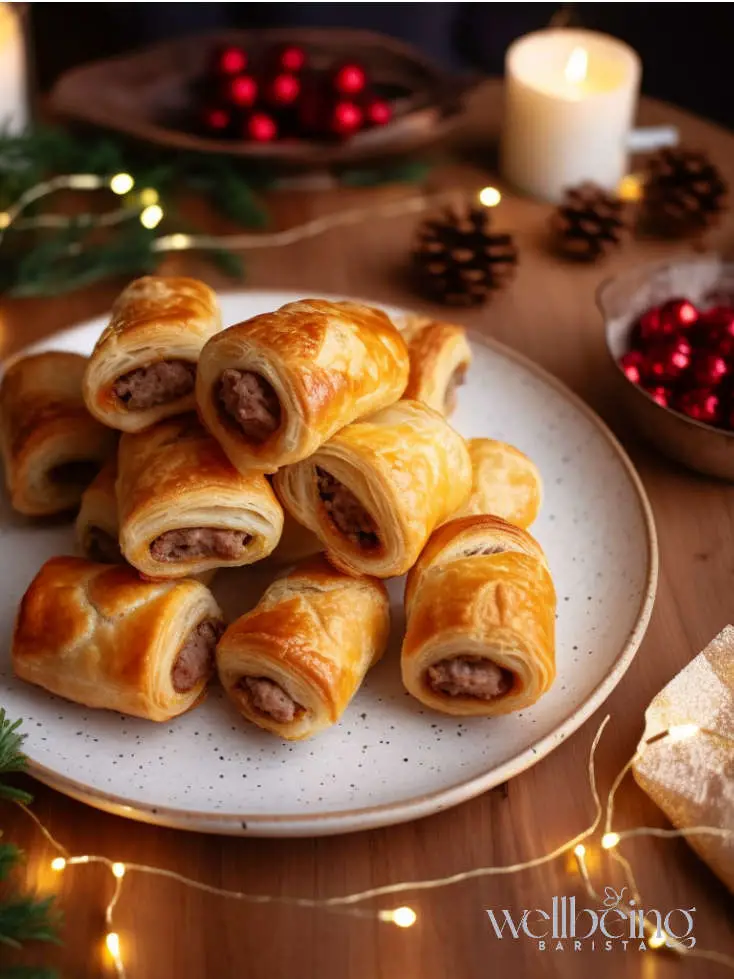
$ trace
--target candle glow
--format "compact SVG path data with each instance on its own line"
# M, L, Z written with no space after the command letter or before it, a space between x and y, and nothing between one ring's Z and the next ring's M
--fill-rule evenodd
M588 55L586 49L582 47L577 47L572 50L565 67L564 74L567 82L577 85L586 80L588 69Z

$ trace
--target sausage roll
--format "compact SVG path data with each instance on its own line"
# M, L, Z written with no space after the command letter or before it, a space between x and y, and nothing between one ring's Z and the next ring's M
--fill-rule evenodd
M190 580L153 583L142 581L130 567L98 564L76 557L56 557L45 563L25 593L19 609L12 642L13 665L16 675L53 693L89 707L103 708L163 722L193 707L202 697L213 670L214 646L223 629L221 611L209 590L203 584Z
M457 716L506 714L532 705L549 689L555 677L555 590L542 549L527 532L500 519L487 515L459 518L436 530L409 576L406 591L407 626L401 653L402 679L407 690L422 703L438 711Z
M217 671L226 692L242 715L262 728L289 740L302 740L337 722L354 696L369 668L381 657L387 642L390 622L388 597L384 584L368 577L354 578L336 571L321 557L300 566L271 584L256 607L228 627L217 648Z
M118 542L119 530L117 502L115 488L117 473L117 459L112 459L104 466L82 495L81 505L76 523L77 540L84 555L93 561L101 563L122 563L123 559Z
M84 380L84 395L89 411L105 425L127 432L138 432L160 420L195 408L195 374L200 350L209 337L221 328L220 315L214 292L203 283L193 279L147 276L132 282L119 296L113 307L110 323L99 338L89 361Z
M211 339L203 349L198 369L196 393L199 413L236 468L243 472L254 468L271 474L280 467L306 458L337 431L358 418L393 403L403 394L408 378L408 352L402 337L384 312L354 303L309 299L287 304L275 312L262 314L226 330Z
M277 494L293 516L319 536L333 565L351 574L369 574L383 579L405 573L415 562L431 531L467 500L471 485L471 464L465 440L434 410L420 402L403 400L341 430L308 459L279 471L273 479Z
M219 446L191 414L164 421L144 432L124 434L120 441L116 490L119 510L121 551L128 562L149 578L189 577L211 568L250 564L270 554L278 542L282 531L283 511L266 478L260 473L239 474L231 465Z
M31 516L42 516L56 514L77 506L85 487L103 464L116 451L116 435L93 418L86 409L82 395L82 382L87 358L71 352L47 352L28 356L15 361L7 370L0 386L0 446L11 503L18 512Z
M435 322L426 317L408 316L398 325L408 345L410 365L409 381L403 397L424 402L445 416L449 416L456 408L456 388L464 382L472 357L464 328L460 326L442 322Z
M454 516L489 514L497 516L524 529L528 528L536 519L542 503L542 483L539 471L533 462L519 450L506 443L484 438L478 438L467 441L472 462L473 478L471 495L467 502Z

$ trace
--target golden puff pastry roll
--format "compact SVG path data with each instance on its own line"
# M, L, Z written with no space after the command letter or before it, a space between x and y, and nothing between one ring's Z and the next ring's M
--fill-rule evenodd
M228 627L217 648L217 671L226 692L242 715L257 725L288 740L304 740L337 722L358 690L367 671L383 655L390 628L389 600L384 584L368 577L355 578L342 574L321 557L305 563L270 585L256 607Z
M105 465L83 493L79 512L76 522L76 534L78 543L84 555L93 561L101 563L122 563L123 559L119 545L119 531L118 512L115 486L117 475L117 462L116 457Z
M45 563L25 593L20 606L12 639L12 660L16 675L53 693L89 707L109 709L155 721L165 721L191 708L201 699L213 670L214 647L224 627L221 612L211 592L202 584L193 580L145 582L130 567L99 564L75 557L56 557Z
M449 323L432 321L428 317L408 316L398 325L408 345L410 365L409 380L403 398L422 401L445 416L451 415L456 408L456 388L463 383L472 358L471 350L463 327Z
M509 444L485 438L476 438L468 441L473 473L472 490L468 501L454 516L489 514L498 516L524 529L530 527L537 517L542 503L543 490L541 476L535 464L524 454Z
M144 432L124 434L120 442L116 488L120 526L120 546L126 560L148 578L189 577L212 568L242 566L257 561L271 553L280 539L283 522L282 508L266 478L258 472L241 474L234 469L219 446L192 414L164 421Z
M439 414L421 402L403 400L341 430L307 460L279 471L273 479L277 494L293 516L319 536L332 563L345 572L385 578L405 573L415 562L432 530L466 501L471 485L471 464L465 441Z
M385 312L355 303L305 299L233 326L212 338L202 351L197 378L197 403L203 421L240 472L255 469L268 473L308 457L340 429L356 419L392 403L401 397L408 379L409 360L405 343Z
M542 549L527 532L496 517L477 516L456 519L436 530L409 576L406 591L406 630L401 653L402 678L406 689L424 705L453 716L492 716L509 713L531 706L550 688L555 677L555 621L556 599L553 582Z
M84 381L84 396L90 412L107 426L128 432L138 432L165 418L195 409L195 369L201 349L207 340L222 327L215 293L205 284L195 279L146 276L132 282L120 295L113 306L110 323L98 339L89 361Z
M86 409L82 394L82 382L87 358L71 352L47 352L19 358L9 366L0 385L0 446L11 505L20 513L31 516L44 516L60 513L78 505L84 489L107 459L115 453L117 435L96 421Z

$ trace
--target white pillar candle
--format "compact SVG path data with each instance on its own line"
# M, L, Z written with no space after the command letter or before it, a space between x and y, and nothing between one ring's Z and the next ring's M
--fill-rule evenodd
M25 50L22 26L19 18L11 3L0 3L0 129L15 133L24 129L28 121L27 106Z
M521 38L511 45L506 56L506 76L505 115L501 149L501 171L506 180L525 193L552 202L559 202L565 189L588 179L608 189L615 189L627 169L627 141L636 107L641 69L638 55L623 42L609 36L585 30L552 29L537 32Z

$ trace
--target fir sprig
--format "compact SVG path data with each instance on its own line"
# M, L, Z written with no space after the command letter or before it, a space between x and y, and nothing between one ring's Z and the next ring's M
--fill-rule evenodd
M20 719L12 722L8 719L4 708L0 708L0 775L11 774L25 771L27 764L26 759L22 751L22 746L25 736L17 732L21 723ZM32 797L24 791L0 782L0 799L19 802L26 804L32 802Z
M131 173L136 188L125 203L132 203L139 189L155 189L172 231L197 232L173 220L177 195L192 191L205 199L217 213L244 228L264 228L268 217L259 197L261 191L273 185L275 177L271 168L250 164L245 171L241 160L225 154L175 153L115 136L73 133L57 127L39 126L17 136L0 130L0 213L15 203L23 193L53 175L84 173L107 178L119 172ZM0 292L22 297L48 296L70 291L107 277L135 275L155 270L161 257L151 247L157 234L142 228L132 207L130 218L103 230L89 225L96 213L86 213L66 227L30 231L8 225L0 246ZM422 182L430 164L411 161L391 164L380 168L343 170L336 175L343 184L363 187L389 182ZM243 276L242 260L224 247L218 250L207 249L205 255L227 275L240 280ZM47 213L57 205L44 198L27 207L23 219Z
M0 943L16 948L21 948L24 942L35 941L59 943L57 931L60 917L53 907L54 897L39 899L23 895L0 904Z
M20 860L22 856L22 852L18 847L13 844L6 844L0 843L0 881L5 880L10 872L17 864Z
M38 898L31 894L13 894L0 901L0 944L18 949L28 942L59 942L58 934L61 923L61 916L54 906L54 897ZM0 776L24 772L27 767L27 760L22 749L25 736L19 732L21 719L11 722L4 709L0 708ZM55 970L33 966L15 966L0 970L0 979L58 979ZM0 843L0 881L5 880L21 859L22 851L12 843ZM27 805L32 801L32 797L24 791L0 782L0 799Z

